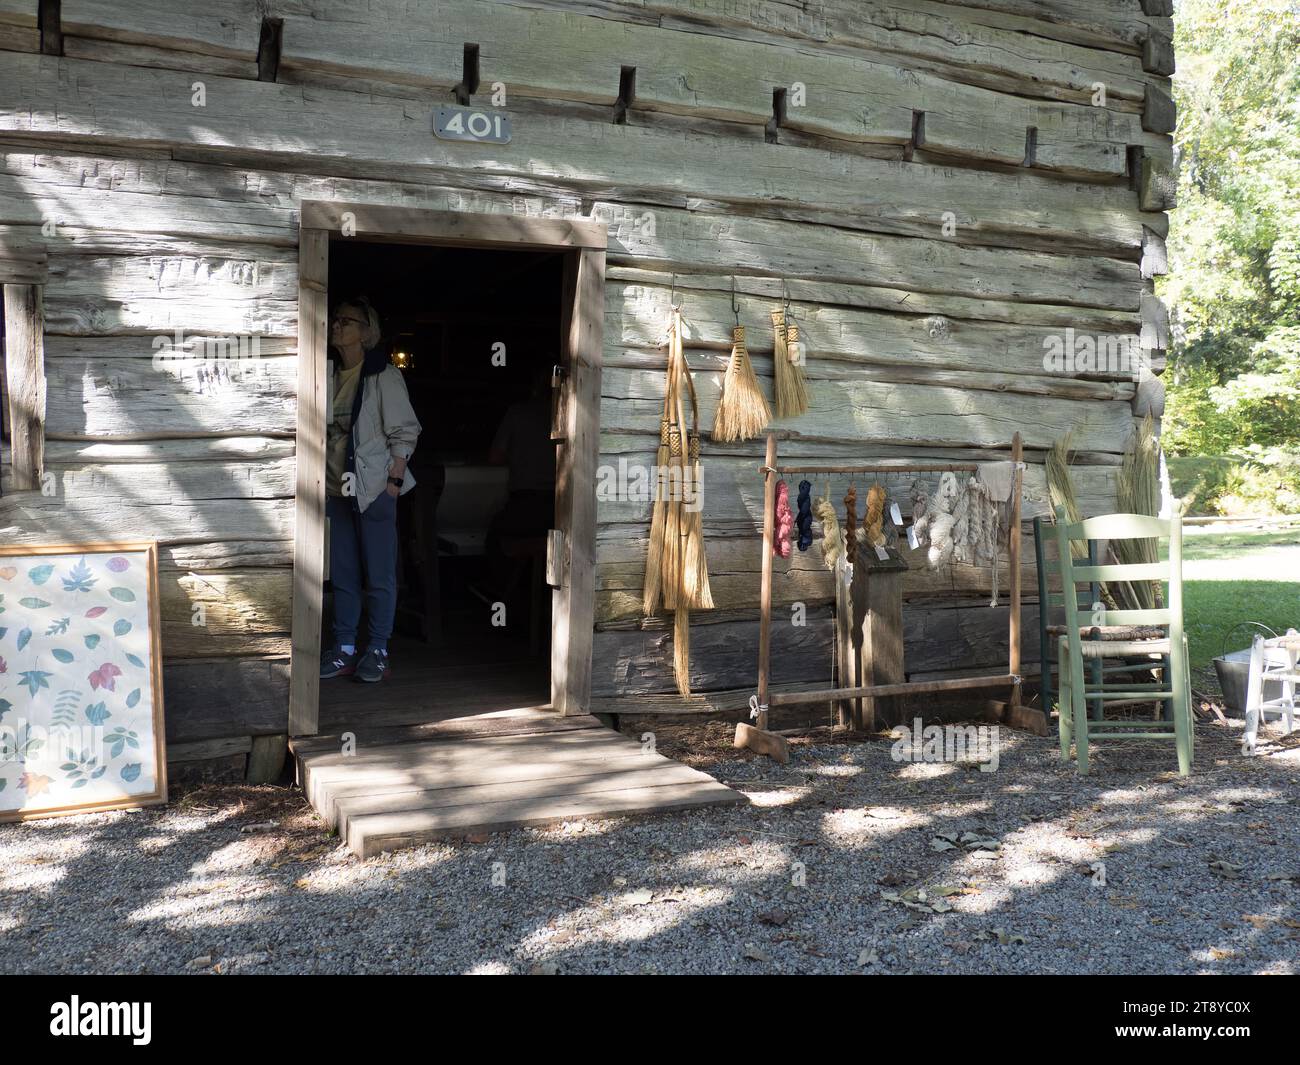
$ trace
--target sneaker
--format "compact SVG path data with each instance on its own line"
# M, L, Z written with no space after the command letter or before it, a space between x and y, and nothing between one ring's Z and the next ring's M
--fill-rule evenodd
M320 680L341 676L352 675L355 671L358 657L356 653L347 654L336 648L326 650L321 654L320 675Z
M372 648L365 652L356 665L354 675L357 681L377 683L389 674L387 650Z

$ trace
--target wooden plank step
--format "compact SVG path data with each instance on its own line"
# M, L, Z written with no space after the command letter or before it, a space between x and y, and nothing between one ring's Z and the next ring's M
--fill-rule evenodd
M289 745L296 755L320 752L338 752L342 746L342 732L350 732L357 747L431 741L446 741L478 736L539 734L549 732L602 728L601 722L590 714L562 716L547 706L463 716L406 726L373 726L362 723L334 734L294 738Z
M353 786L370 789L413 787L424 789L439 787L465 787L485 783L505 783L522 780L537 780L584 772L616 773L626 768L646 765L650 756L638 751L624 753L604 753L587 757L575 757L565 754L549 758L544 757L496 759L494 755L486 755L480 760L472 757L460 764L439 765L433 764L412 768L394 768L381 763L366 765L344 764L305 771L303 785L307 798L325 817L327 798L340 787Z
M315 809L360 857L436 839L586 817L618 816L699 805L745 801L743 796L706 775L644 748L635 740L601 727L579 727L520 734L476 735L365 745L349 756L317 737L293 742L304 792Z
M519 800L539 801L572 796L682 784L700 784L699 773L679 763L668 763L653 766L552 777L541 780L518 780L505 783L359 794L334 797L329 806L337 818L333 824L341 837L346 837L350 824L357 819L375 814L437 810L452 811L469 806L477 807Z
M665 811L690 806L715 805L745 801L744 796L700 774L708 783L674 783L659 787L644 787L541 799L514 799L499 803L484 802L467 806L364 815L351 820L346 839L350 850L364 858L386 851L433 840L520 827L545 825L580 818L599 818Z

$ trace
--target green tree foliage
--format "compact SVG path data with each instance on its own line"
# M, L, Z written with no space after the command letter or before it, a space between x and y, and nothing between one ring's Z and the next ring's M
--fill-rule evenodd
M1178 71L1174 84L1179 107L1178 145L1182 155L1180 205L1173 216L1170 237L1171 272L1161 286L1175 326L1164 443L1171 455L1241 455L1255 463L1300 446L1300 0L1180 0L1176 10Z

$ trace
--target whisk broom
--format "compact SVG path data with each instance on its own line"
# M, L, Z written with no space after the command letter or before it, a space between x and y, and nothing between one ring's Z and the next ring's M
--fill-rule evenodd
M796 417L808 411L809 402L801 355L797 325L787 320L785 308L771 311L774 334L774 369L777 416L781 418Z

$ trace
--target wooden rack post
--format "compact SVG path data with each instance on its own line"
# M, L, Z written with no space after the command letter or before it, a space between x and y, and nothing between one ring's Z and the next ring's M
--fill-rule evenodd
M1020 705L1020 551L1021 547L1020 524L1023 481L1023 441L1018 431L1012 439L1013 481L1008 549L1011 570L1008 673L1001 675L918 682L882 684L770 694L772 561L776 480L780 474L800 473L806 476L845 474L952 472L978 472L975 464L906 463L805 467L778 466L776 435L768 433L764 468L763 554L761 574L758 678L753 717L757 727L738 723L734 746L751 748L786 762L789 752L784 738L766 731L770 706L786 706L817 702L1003 687L1010 688L1006 714L1007 724L1045 731L1045 721L1030 721Z
M1021 502L1023 467L1023 447L1021 434L1017 431L1012 439L1013 483L1008 535L1008 550L1010 571L1009 582L1010 611L1009 616L1009 644L1008 673L1018 677L1021 672L1021 578L1020 564L1021 544ZM1019 706L1021 686L1017 682L1012 688L1008 702L1011 707Z
M771 617L772 569L774 535L774 510L775 506L777 445L775 434L768 433L764 474L764 519L761 568L761 595L758 701L756 727L762 730L767 730L769 693Z

